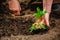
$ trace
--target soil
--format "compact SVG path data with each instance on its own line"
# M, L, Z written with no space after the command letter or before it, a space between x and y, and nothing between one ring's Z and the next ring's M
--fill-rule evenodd
M32 33L29 31L29 29L35 21L35 17L33 16L34 12L36 12L36 7L40 7L42 9L42 3L35 3L35 4L25 5L25 4L21 4L21 7L22 7L21 15L20 16L16 16L15 18L11 16L11 13L9 9L6 9L4 8L5 6L3 5L3 6L0 6L1 7L1 12L0 12L1 14L0 14L0 36L11 36L12 35L16 36L16 35L36 35L37 34L38 35L48 34L50 32L50 33L55 32L52 34L53 37L53 34L56 34L57 33L58 34L58 38L60 34L60 31L59 30L60 30L60 4L59 3L56 4L56 5L54 3L52 7L52 11L50 16L50 27L52 28L48 30L48 28L44 30L40 30L41 29L34 31ZM59 7L57 6L57 4L59 4ZM56 6L57 8L54 7ZM41 5L41 6L40 5ZM23 7L24 6L24 7ZM57 31L56 31L57 30ZM50 31L51 31L51 32Z

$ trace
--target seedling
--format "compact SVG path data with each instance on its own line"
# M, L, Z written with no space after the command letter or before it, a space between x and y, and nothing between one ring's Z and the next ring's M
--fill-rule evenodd
M37 13L36 13L33 15L37 17L35 18L39 18L38 19L42 17L42 16L46 14L46 10L44 10L42 11L38 6L37 9Z
M37 30L37 29L36 25L33 26L29 29L31 33L33 30ZM38 28L42 29L46 29L45 25L43 24L38 26L40 27Z
M39 9L41 8L37 7L37 13L34 14L34 16L38 19L36 21L42 17L42 16L46 14L46 10L43 10L43 11ZM36 24L34 25L32 25L29 29L31 33L33 30L37 30L37 28ZM42 25L38 24L40 26L37 26L41 29L46 29L45 25L43 23Z

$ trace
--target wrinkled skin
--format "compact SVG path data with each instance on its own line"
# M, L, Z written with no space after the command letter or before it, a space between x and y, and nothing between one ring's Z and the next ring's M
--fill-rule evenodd
M52 5L53 1L54 0L43 0L43 10L46 10L47 12L42 18L41 22L43 22L41 24L45 23L48 27L50 26L49 23L49 17L51 10ZM45 21L42 21L43 20Z
M21 7L18 0L9 0L8 5L9 3L9 8L12 12L13 15L16 16L20 15Z
M43 9L46 9L47 12L44 18L45 22L47 26L51 26L49 24L49 17L51 10L52 5L53 1L54 0L43 0Z

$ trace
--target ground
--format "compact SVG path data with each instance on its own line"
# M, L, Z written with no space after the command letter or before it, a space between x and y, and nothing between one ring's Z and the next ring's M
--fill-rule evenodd
M0 34L2 37L1 37L1 40L7 40L8 39L8 40L40 40L41 39L41 40L60 40L60 19L53 16L53 17L50 18L50 22L52 23L50 25L51 25L51 29L45 32L38 31L38 33L33 33L33 34L29 33L28 28L31 26L32 23L33 23L32 20L35 20L31 16L28 16L28 17L26 16L26 17L24 17L23 16L19 18L20 20L17 20L18 18L16 17L16 19L13 19L13 18L8 18L7 17L5 19L2 19L2 21L0 20L1 21L0 23L2 23L1 27L0 27L1 29L0 29ZM15 24L16 22L17 24ZM9 24L11 25L9 26ZM10 34L12 35L10 36ZM28 21L28 20L30 20ZM28 22L26 23L26 22ZM22 23L24 23L22 24ZM29 23L27 24L27 23ZM29 17L30 17L30 18ZM21 18L21 19L20 18ZM31 18L31 19L30 18ZM24 20L25 19L25 20ZM32 19L32 20L31 19ZM30 25L30 26L29 25ZM19 27L20 27L20 28ZM26 27L26 28L25 28Z
M0 40L60 40L60 13L59 15L60 11L60 4L59 7L55 8L55 7L56 6L52 7L52 9L50 17L50 25L51 29L47 30L49 29L43 30L37 30L31 33L30 34L29 29L31 26L35 21L35 17L33 15L35 11L36 13L36 7L40 7L42 9L42 5L41 3L37 2L38 3L33 3L29 5L25 4L27 5L23 4L21 4L22 9L21 14L20 16L16 16L15 18L11 16L10 11L9 10L4 8L6 6L2 5L4 6L1 5L0 7L3 7L0 9L2 9L0 13L2 12L4 14L0 14ZM33 9L33 7L34 7L34 8ZM59 10L56 10L57 9ZM8 15L8 13L9 13L9 14ZM41 6L40 6L40 5L41 5Z

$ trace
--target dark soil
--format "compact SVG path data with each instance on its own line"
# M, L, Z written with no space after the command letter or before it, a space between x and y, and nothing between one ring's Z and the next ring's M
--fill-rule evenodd
M35 3L35 4L30 4L30 5L21 4L21 7L22 7L21 16L15 18L11 16L11 12L8 9L3 10L4 9L4 5L3 6L0 6L2 9L1 9L2 11L0 12L1 14L0 14L0 36L10 36L12 34L12 35L34 35L34 34L38 34L38 35L40 34L42 35L49 32L48 28L46 30L41 30L40 29L32 32L32 33L30 33L29 29L33 23L35 22L35 17L34 16L32 16L33 13L36 12L36 8L39 7L42 9L42 3ZM60 23L57 22L55 21L59 21L60 22L59 20L60 20L60 16L59 15L60 15L60 9L59 8L60 7L60 4L59 4L59 7L57 6L57 8L56 9L58 9L58 10L56 10L54 9L55 5L53 4L54 6L52 7L52 11L50 16L50 27L52 28L50 30L52 30L54 28L60 25ZM59 24L57 25L57 23ZM23 7L23 6L25 6ZM54 9L54 10L53 9ZM7 10L8 10L8 11Z

